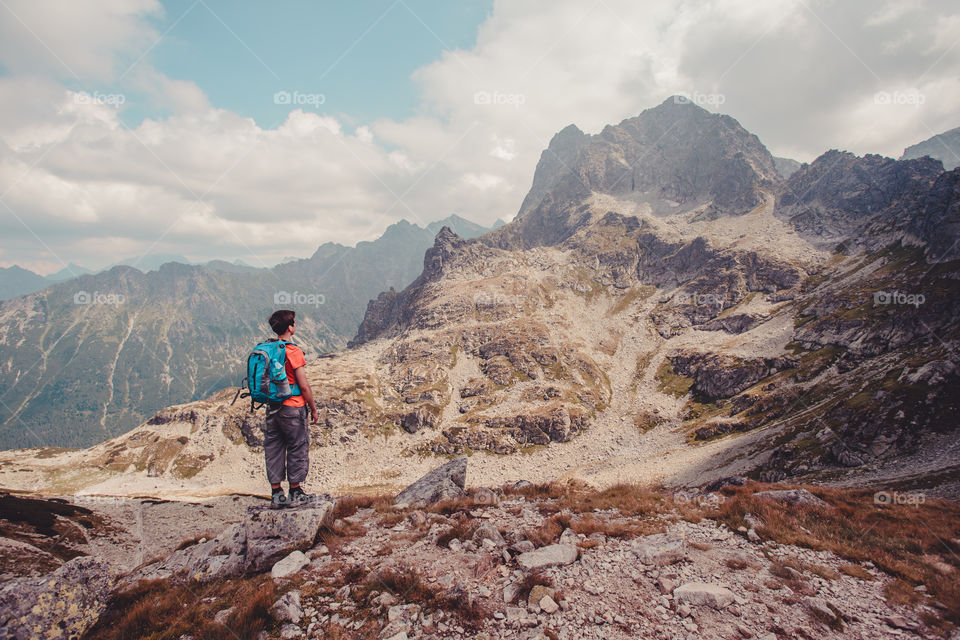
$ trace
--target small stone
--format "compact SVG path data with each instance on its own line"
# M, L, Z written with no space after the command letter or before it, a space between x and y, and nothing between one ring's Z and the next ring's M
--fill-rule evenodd
M303 612L301 604L301 595L299 591L294 590L286 593L274 603L269 612L272 618L278 622L298 624L303 616Z
M531 590L528 599L528 604L532 606L539 603L544 597L553 597L555 594L555 590L543 585L535 585Z
M517 558L518 562L523 569L527 571L561 565L569 565L576 561L579 553L579 548L573 545L555 544L542 547L533 551L520 554Z
M235 611L235 607L230 607L217 612L214 617L214 621L219 624L226 625L227 621L231 614Z
M286 640L302 637L303 632L298 625L287 623L282 626L280 632L280 637Z
M527 540L523 540L513 544L509 548L513 551L517 553L524 553L534 551L535 547L533 543Z
M657 586L662 594L671 594L674 590L676 586L673 580L665 577L662 577L657 580Z
M539 602L539 606L545 613L549 614L553 614L559 609L559 605L555 602L551 596L547 595L542 598Z
M297 550L292 552L287 556L275 564L271 570L271 575L274 580L282 579L290 576L298 572L310 562L306 555L301 551Z
M684 541L678 535L664 533L647 536L633 544L633 552L642 564L656 567L661 567L678 562L685 558Z

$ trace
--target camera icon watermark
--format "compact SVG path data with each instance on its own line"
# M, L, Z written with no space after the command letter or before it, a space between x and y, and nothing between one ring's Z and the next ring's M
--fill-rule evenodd
M473 102L477 105L488 105L511 106L517 109L526 102L525 94L515 93L507 93L494 90L493 92L484 90L473 93Z
M295 90L293 92L283 90L273 93L273 99L274 104L281 105L300 106L312 108L317 108L325 104L326 100L325 95L320 93L305 93Z
M909 294L895 290L891 292L883 291L878 291L874 292L873 297L874 306L884 306L893 304L900 305L910 305L917 308L925 302L925 296L922 294Z
M84 91L74 93L73 100L75 104L91 104L104 105L118 108L126 102L126 98L125 94L119 93L107 93L96 91L91 93Z
M92 293L83 290L75 292L72 302L76 305L88 305L93 304L119 306L125 304L125 298L124 294L116 293L104 293L96 291Z
M713 107L717 107L724 104L727 101L725 95L720 93L703 93L695 91L691 94L682 93L673 96L674 104L694 104L702 107L706 106Z
M926 102L925 94L914 88L909 89L891 91L879 91L874 94L874 104L879 105L906 105L918 108Z
M878 505L899 506L919 506L926 502L925 494L920 492L900 492L896 491L888 492L884 491L874 492L873 498L874 504Z
M325 304L325 295L317 293L290 292L282 290L275 292L273 299L275 305L301 305L318 307Z

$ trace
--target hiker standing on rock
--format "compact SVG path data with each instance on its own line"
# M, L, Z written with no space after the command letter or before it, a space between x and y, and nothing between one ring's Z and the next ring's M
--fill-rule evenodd
M295 333L295 312L291 310L277 310L269 317L269 323L286 354L285 363L286 376L293 394L281 403L271 403L267 404L266 423L264 430L264 447L267 478L271 485L271 507L278 508L310 502L314 496L305 493L301 485L307 477L309 465L309 428L306 414L309 407L311 423L317 424L317 410L310 385L304 371L305 359L302 350L290 341ZM285 478L289 484L289 496L285 496L281 483Z

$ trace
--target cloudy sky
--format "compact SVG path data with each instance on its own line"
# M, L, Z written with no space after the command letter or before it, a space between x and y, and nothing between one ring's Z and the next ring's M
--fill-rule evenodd
M400 218L422 225L455 213L484 224L513 217L529 186L538 157L554 133L572 122L590 134L681 93L711 110L731 114L778 155L809 161L830 147L899 157L904 147L960 124L960 5L953 0L662 0L373 0L361 3L293 1L271 3L225 0L0 0L0 267L16 264L48 274L71 262L98 268L125 256L176 252L194 260L238 258L260 267L288 255L305 256L326 240L348 244L374 238Z

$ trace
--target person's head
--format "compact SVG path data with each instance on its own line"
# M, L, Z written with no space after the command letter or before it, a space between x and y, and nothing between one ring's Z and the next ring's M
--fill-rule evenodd
M268 321L273 331L279 336L288 332L292 334L294 330L295 320L295 311L282 309L274 312L270 317Z

